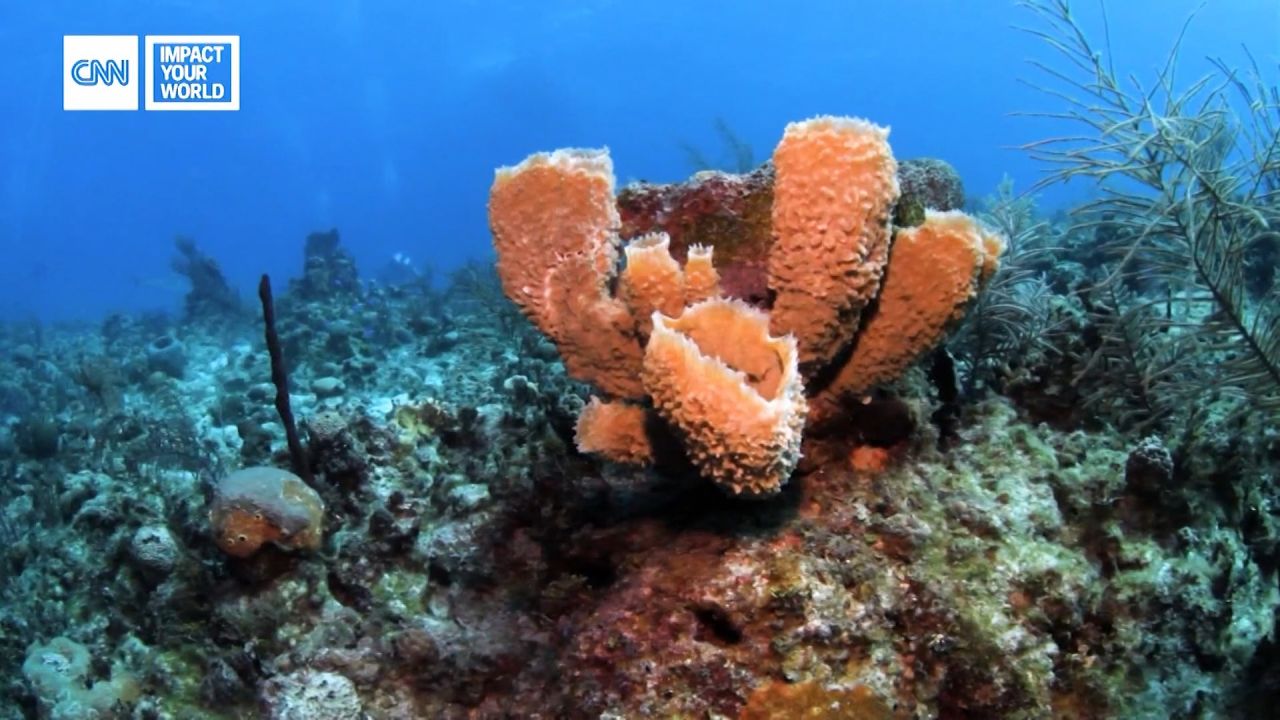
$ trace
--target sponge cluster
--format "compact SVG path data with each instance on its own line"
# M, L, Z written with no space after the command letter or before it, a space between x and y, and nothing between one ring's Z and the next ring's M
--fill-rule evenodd
M532 155L517 166L498 169L490 195L489 216L503 289L556 345L571 376L592 384L602 393L585 407L576 426L579 448L622 462L639 464L655 462L655 432L672 434L701 474L732 494L754 496L776 494L797 466L806 421L838 411L845 399L894 378L943 339L995 269L1004 243L961 212L928 212L919 226L899 229L892 224L900 192L897 164L888 142L889 129L855 118L821 117L788 125L775 152L767 262L768 299L755 306L725 296L712 245L689 245L680 263L665 231L647 232L625 243L621 237L611 160L605 150L572 149Z

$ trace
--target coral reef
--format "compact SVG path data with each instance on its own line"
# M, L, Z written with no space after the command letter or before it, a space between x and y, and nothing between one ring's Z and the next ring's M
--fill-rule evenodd
M926 209L942 211L960 210L964 208L966 199L962 179L956 170L944 160L937 158L910 158L898 165L898 177L902 198L908 198Z
M296 281L295 293L304 298L313 299L335 295L352 295L359 289L359 274L352 254L341 245L338 230L332 229L327 232L315 232L308 235L305 242L303 276Z
M23 673L37 695L43 713L52 720L69 720L115 714L115 710L136 701L139 690L134 682L126 677L115 677L88 683L92 658L85 647L65 637L55 637L46 645L32 645L23 666Z
M1069 72L1050 71L1049 80L1087 90L1063 111L1079 130L1031 146L1034 155L1056 167L1046 182L1082 178L1101 185L1100 199L1076 209L1080 227L1093 231L1092 259L1102 272L1083 294L1098 338L1085 365L1103 371L1084 400L1129 411L1128 424L1147 428L1186 418L1184 409L1221 393L1229 394L1239 413L1275 423L1280 417L1280 306L1274 294L1260 297L1249 290L1257 275L1247 271L1273 239L1280 212L1274 199L1277 176L1272 149L1277 141L1275 86L1268 86L1254 63L1252 70L1231 68L1219 60L1210 78L1181 93L1162 93L1158 107L1147 107L1146 91L1120 78L1106 53L1091 43L1065 1L1028 2L1040 20L1068 41L1050 45ZM1177 45L1153 83L1157 87L1170 87L1179 49ZM1062 95L1053 84L1041 87L1056 100ZM1127 379L1119 393L1108 377Z
M1028 424L1021 401L994 396L967 400L945 447L928 419L939 406L918 369L848 405L837 428L805 439L807 455L769 503L735 503L710 484L685 482L679 468L687 448L655 408L621 400L589 400L590 389L569 379L556 351L505 297L495 274L468 267L441 293L364 286L357 299L279 297L281 343L291 348L291 395L325 517L312 547L287 550L268 542L248 558L224 553L209 519L220 483L243 467L291 465L260 322L239 316L177 327L116 315L95 332L3 326L2 372L24 391L0 423L0 564L0 661L10 682L0 687L0 718L58 717L62 683L109 716L222 720L247 717L504 718L677 717L1004 717L1227 716L1266 705L1267 642L1280 601L1273 581L1277 529L1261 514L1240 516L1266 496L1224 493L1276 474L1265 436L1239 437L1228 423L1204 428L1212 447L1124 437L1112 429ZM738 319L744 333L722 350L761 404L789 356L784 341L762 334L759 308L690 295L693 258L719 259L719 250L686 256L683 299ZM575 423L617 427L601 434L662 471L599 463L575 451ZM180 333L188 362L181 377L151 371L147 345L168 333ZM682 344L716 346L693 317L661 317L652 335L680 331ZM98 384L77 379L87 357L117 386L118 404L103 404Z
M930 204L959 198L959 181L925 163L950 188L925 201L890 155L884 130L858 120L820 119L788 128L774 161L744 175L702 172L683 185L615 187L607 154L560 150L499 171L490 200L498 264L458 267L444 286L363 281L334 231L308 237L305 276L266 306L270 330L240 311L211 257L179 247L194 288L181 316L113 314L96 327L0 323L0 704L0 719L134 718L151 720L330 719L956 718L1269 717L1280 694L1275 631L1280 612L1280 440L1273 417L1274 288L1264 267L1270 240L1241 240L1275 219L1275 204L1230 194L1225 219L1200 214L1228 184L1213 140L1226 132L1212 115L1143 140L1156 153L1195 148L1150 181L1179 183L1190 205L1167 205L1165 193L1130 197L1094 223L1041 215L1005 182L978 219ZM1070 52L1080 40L1064 0L1032 0ZM1082 163L1140 136L1145 116L1072 158ZM1070 56L1120 96L1106 60L1084 51ZM1239 156L1259 187L1280 188L1276 168ZM1164 222L1172 217L1214 229L1204 245ZM1152 212L1153 235L1134 230L1135 209ZM1172 259L1187 272L1172 278L1159 261Z
M171 267L175 272L187 278L191 287L184 300L184 309L187 318L207 321L234 313L239 307L239 298L227 281L215 259L201 252L193 239L185 236L179 236L174 240L178 255L171 260Z

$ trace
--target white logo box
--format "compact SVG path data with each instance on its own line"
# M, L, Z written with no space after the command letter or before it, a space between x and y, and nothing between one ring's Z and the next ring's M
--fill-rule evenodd
M65 35L63 39L63 110L122 110L129 111L138 109L138 80L142 69L139 64L138 35Z

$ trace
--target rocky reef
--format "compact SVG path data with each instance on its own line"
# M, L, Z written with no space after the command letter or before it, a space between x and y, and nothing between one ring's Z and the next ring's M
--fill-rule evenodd
M870 718L1235 717L1255 715L1276 699L1277 523L1272 509L1280 440L1259 418L1210 408L1194 437L1166 425L1127 426L1100 412L1061 412L1095 323L1070 266L1044 268L1043 285L1025 286L1035 245L1076 246L1076 228L1043 220L1006 192L973 218L905 189L885 133L868 122L822 119L787 130L771 163L746 175L699 174L686 183L614 189L606 155L580 152L544 153L498 175L491 204L498 267L464 266L439 287L423 276L392 284L362 278L336 230L310 236L301 274L278 299L275 321L306 453L305 473L293 471L261 328L190 240L178 246L193 287L183 319L113 315L96 328L3 325L0 361L0 718L75 718ZM829 228L861 250L832 261ZM857 173L823 163L844 150L863 160ZM813 189L835 181L850 192L823 203ZM1011 328L1040 340L1013 346Z

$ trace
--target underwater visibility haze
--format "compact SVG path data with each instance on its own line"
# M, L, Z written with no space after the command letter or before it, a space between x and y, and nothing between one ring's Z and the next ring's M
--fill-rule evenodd
M0 8L0 719L278 719L1271 718L1280 689L1280 88L1280 5L1273 0L999 0L415 3L403 0L52 2Z

